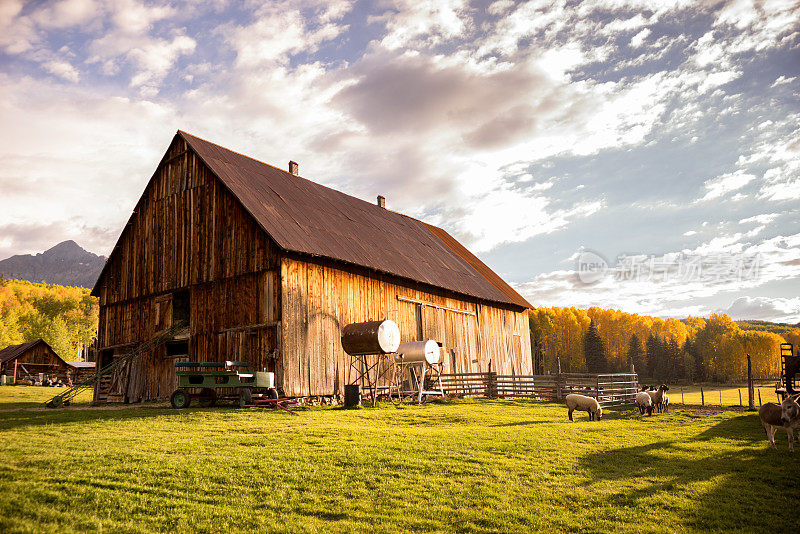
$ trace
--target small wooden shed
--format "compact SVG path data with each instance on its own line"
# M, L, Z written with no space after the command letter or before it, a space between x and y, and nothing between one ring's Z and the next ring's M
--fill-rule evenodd
M94 371L94 362L73 362L63 360L42 338L34 341L10 346L0 350L0 374L8 375L10 383L15 383L20 379L30 377L36 379L41 374L50 379L59 379L65 382L78 381Z
M526 300L444 230L386 208L382 197L372 204L300 177L294 162L284 171L178 130L111 253L92 293L100 299L98 344L100 368L178 322L189 325L168 342L133 362L106 384L115 384L113 392L98 390L97 401L110 397L128 402L168 397L177 385L173 363L178 359L197 361L245 360L255 369L275 372L277 387L287 396L339 395L348 381L348 360L340 344L341 329L349 323L388 318L399 324L403 341L433 338L445 345L445 372L477 372L491 370L504 374L531 374L532 364Z

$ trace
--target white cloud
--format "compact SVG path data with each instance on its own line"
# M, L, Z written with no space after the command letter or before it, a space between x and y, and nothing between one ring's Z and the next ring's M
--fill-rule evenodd
M153 5L147 5L136 0L115 0L111 5L113 9L111 17L116 26L122 33L130 35L136 35L147 34L153 23L170 17L176 14L177 10L169 4Z
M800 322L800 297L789 298L749 297L746 296L735 299L725 312L733 318L739 320L765 320L777 322L781 322L796 323Z
M768 224L772 222L781 215L778 213L766 213L753 216L739 220L740 225L741 224L756 223L764 225Z
M85 28L94 20L103 15L104 7L100 3L93 0L62 0L62 1L45 4L45 7L34 12L31 17L38 25L44 28L65 28L73 26L80 25Z
M646 38L651 34L651 30L649 28L645 28L632 37L630 41L630 45L635 48L641 47Z
M467 8L465 0L444 0L437 2L426 2L414 0L395 0L393 9L374 19L384 21L388 31L381 41L382 46L390 50L394 50L410 45L420 38L428 45L433 45L445 40L459 36L465 31L465 23L461 16Z
M582 284L574 270L557 270L536 276L529 282L516 286L524 295L540 306L573 306L584 308L595 306L618 309L633 313L661 316L684 317L688 315L706 316L728 306L732 294L745 294L726 310L737 318L760 319L795 322L800 321L800 298L773 298L749 297L748 294L781 284L792 284L800 275L800 234L776 237L754 245L740 244L741 234L716 238L695 248L661 255L653 259L653 268L623 270L625 276L617 276L614 270L594 284ZM651 256L635 256L632 265L650 265ZM691 267L699 261L702 268Z
M29 18L20 16L24 4L18 0L6 0L0 3L0 49L7 53L12 55L22 53L32 49L34 44L38 42L39 37L32 22Z
M287 65L291 55L301 52L313 52L321 43L334 39L348 28L335 22L346 13L348 7L337 3L336 9L325 11L321 16L321 25L311 29L308 18L298 9L281 9L276 5L265 5L256 14L254 22L248 25L222 29L221 32L230 35L227 39L237 54L237 66L247 68L263 67L273 64Z
M68 62L64 61L52 60L54 61L48 61L43 64L44 69L54 75L70 82L77 83L80 77L76 68Z
M159 40L148 40L141 45L133 48L127 53L127 57L139 67L139 71L131 80L131 86L151 85L151 87L159 83L169 71L177 59L182 55L190 54L195 50L196 42L190 37L183 35L177 35L171 41Z
M776 79L770 87L774 87L782 85L790 84L795 81L798 77L793 77L787 78L786 76L782 75Z
M719 198L730 192L740 189L757 178L738 169L737 171L725 174L706 181L704 185L706 192L704 196L696 201L703 202Z

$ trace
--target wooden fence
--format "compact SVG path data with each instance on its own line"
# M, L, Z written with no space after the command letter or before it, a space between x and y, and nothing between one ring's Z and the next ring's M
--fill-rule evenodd
M564 373L549 375L499 375L493 372L484 373L462 373L441 375L442 385L446 394L458 396L483 396L487 398L534 398L558 400L571 393L578 393L596 398L603 407L633 404L638 390L638 379L636 373L592 374Z

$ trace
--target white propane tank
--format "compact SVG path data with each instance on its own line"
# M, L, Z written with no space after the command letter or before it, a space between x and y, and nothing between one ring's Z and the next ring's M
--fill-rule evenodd
M430 365L438 364L441 350L439 344L433 340L428 340L424 341L420 341L401 343L397 350L397 360L403 363L426 362Z
M400 344L400 331L398 326L394 321L388 320L384 320L380 325L378 329L378 341L381 348L385 353L395 352Z

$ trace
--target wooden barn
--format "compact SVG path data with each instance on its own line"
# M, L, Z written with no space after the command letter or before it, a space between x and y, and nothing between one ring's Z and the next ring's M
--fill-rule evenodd
M180 358L195 361L245 360L254 369L276 372L276 386L287 396L339 396L348 380L348 359L341 348L340 330L349 323L388 318L399 324L403 341L434 339L445 344L445 372L476 372L491 369L504 374L532 374L532 364L527 309L530 304L444 230L385 208L383 196L374 205L300 177L293 161L287 172L178 130L136 206L91 293L100 299L98 345L101 368L174 324L186 324L169 341L131 363L112 380L99 387L96 398L129 402L168 397L177 385L173 362Z
M57 379L68 382L81 380L94 371L94 362L82 362L64 361L42 338L31 342L8 346L0 351L0 373L9 377L9 383L15 383L21 379L31 377L35 379L42 373L46 378Z

